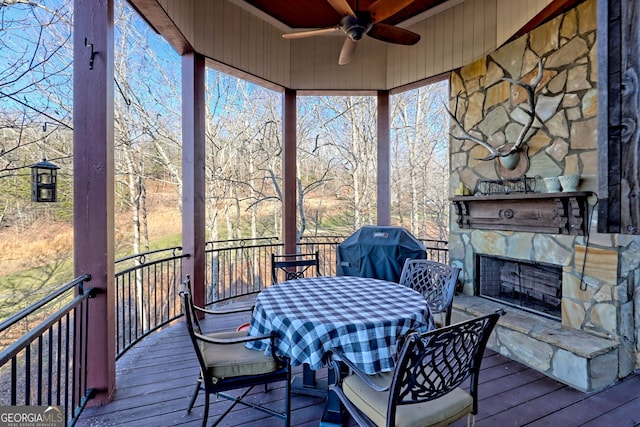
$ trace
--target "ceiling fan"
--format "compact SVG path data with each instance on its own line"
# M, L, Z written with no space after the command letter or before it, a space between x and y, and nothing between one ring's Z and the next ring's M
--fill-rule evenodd
M415 45L420 39L420 35L411 31L380 22L398 12L413 2L415 0L378 0L371 4L367 10L359 10L356 0L356 12L351 8L347 0L326 0L343 18L336 26L290 33L282 35L287 39L294 39L322 35L329 35L342 31L347 35L339 56L339 64L343 65L349 63L354 55L357 43L364 35L386 42L404 45Z

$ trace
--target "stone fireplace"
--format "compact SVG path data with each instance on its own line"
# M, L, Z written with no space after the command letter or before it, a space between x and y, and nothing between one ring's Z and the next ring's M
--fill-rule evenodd
M496 301L559 321L561 320L562 279L562 268L558 266L520 261L506 258L479 254L476 260L475 294Z
M503 170L494 159L485 160L488 149L461 136L460 130L452 123L450 143L450 193L452 202L449 243L451 263L460 268L463 293L454 297L454 320L484 314L498 308L507 309L490 341L489 347L573 387L588 392L604 388L640 368L640 330L640 298L635 290L640 282L640 237L597 232L597 212L602 206L598 192L596 25L596 0L587 0L574 8L451 75L450 108L469 133L495 147L515 141L524 124L526 97L514 81L530 81L537 73L536 67L541 60L544 65L543 77L536 90L535 120L526 144L527 168L523 175L536 181L535 191L492 195L482 190L484 182L500 181ZM575 192L547 191L542 178L576 174L581 177ZM484 271L486 259L504 261L494 272ZM485 289L484 275L492 275L493 289ZM453 195L459 187L467 187L472 195Z

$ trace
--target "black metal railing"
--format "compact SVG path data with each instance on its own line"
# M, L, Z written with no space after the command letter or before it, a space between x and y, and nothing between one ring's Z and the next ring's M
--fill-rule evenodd
M449 258L448 241L443 240L421 239L417 239L422 242L426 249L426 259L435 261L447 264L449 263Z
M206 264L207 268L206 279L207 285L205 299L207 304L222 303L245 296L257 293L270 284L271 278L271 253L281 254L283 249L283 243L278 242L278 237L265 237L263 238L227 240L206 243ZM299 252L304 253L319 252L321 274L326 275L336 275L336 248L346 238L342 236L314 236L308 238L304 238L297 244ZM420 239L426 248L427 259L448 263L448 242L440 240Z
M212 242L206 242L206 259L207 271L206 280L207 286L205 299L208 305L215 303L223 303L233 299L257 293L270 284L271 278L271 253L281 254L283 249L283 243L279 243L277 237L266 237L262 238L229 240ZM298 252L319 252L322 275L335 275L335 248L345 238L338 236L323 236L310 239L303 239L298 245Z
M337 250L337 246L346 238L343 236L315 236L311 237L303 237L298 245L300 252L307 253L319 252L320 264L320 270L322 275L327 276L335 275L336 273L337 260L336 256Z
M90 299L94 294L94 289L84 290L84 283L90 280L90 275L83 275L64 285L58 290L4 321L0 325L0 333L2 337L2 352L0 356L0 406L58 406L63 411L65 424L73 425L84 408L88 400L93 397L93 391L87 387L87 345L88 331L86 326L91 304Z
M181 316L178 288L183 279L183 259L189 256L182 254L182 247L172 247L124 257L116 260L115 288L116 324L116 358L120 357L137 342L150 333Z
M276 243L277 238L269 237L250 239L239 239L210 242L206 243L206 287L205 300L207 305L220 302L225 302L239 297L256 293L264 288L269 277L270 259L271 253L275 247L282 246Z

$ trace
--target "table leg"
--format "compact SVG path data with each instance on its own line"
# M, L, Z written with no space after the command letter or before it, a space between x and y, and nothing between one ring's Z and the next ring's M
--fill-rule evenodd
M327 397L328 385L327 381L316 379L316 374L314 370L311 370L308 364L303 364L303 374L301 379L299 376L293 378L291 391L295 394L300 394L321 397Z

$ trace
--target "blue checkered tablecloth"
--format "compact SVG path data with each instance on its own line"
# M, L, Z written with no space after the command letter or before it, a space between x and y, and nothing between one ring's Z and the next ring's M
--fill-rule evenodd
M266 289L258 295L248 335L267 334L276 330L279 337L276 341L277 353L291 358L292 365L308 364L313 370L325 366L325 355L331 349L338 348L353 362L368 374L391 371L398 340L410 330L426 331L433 328L433 320L423 296L409 288L395 283L376 279L347 276L296 279L280 283ZM247 347L269 353L271 349L268 340L247 343Z

